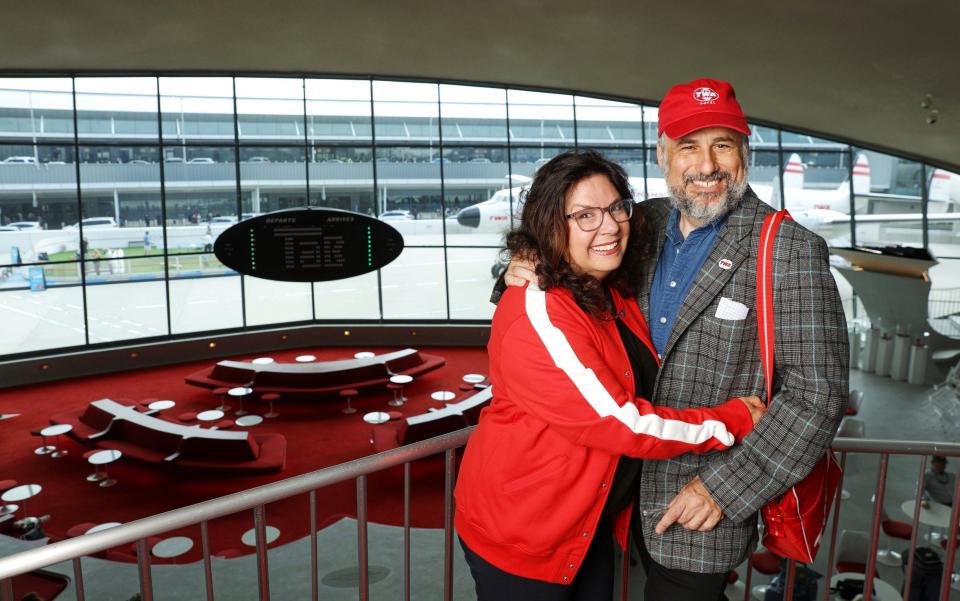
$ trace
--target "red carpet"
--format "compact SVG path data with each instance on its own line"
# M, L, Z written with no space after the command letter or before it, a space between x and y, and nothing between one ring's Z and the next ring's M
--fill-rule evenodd
M358 412L347 416L339 411L344 405L336 399L280 401L273 407L281 415L249 429L255 432L278 432L287 438L286 468L282 473L264 476L226 476L170 470L122 459L108 467L109 474L119 482L111 488L102 488L84 479L93 470L80 455L88 449L62 435L59 445L70 453L60 459L33 454L42 441L29 433L48 424L48 415L84 406L99 398L138 400L151 397L176 401L177 406L163 413L175 416L183 412L215 408L219 402L208 391L183 383L184 376L212 363L205 361L0 391L0 414L21 413L19 417L0 421L3 457L0 461L0 478L40 484L44 489L18 512L18 516L51 514L51 520L43 527L50 536L62 538L71 526L84 522L125 522L344 462L373 453L369 436L372 426L362 421L364 412L389 409L390 392L363 394L353 402ZM430 393L439 389L457 392L456 402L468 395L457 388L464 373L488 374L485 348L420 348L419 350L446 358L447 365L416 380L403 391L409 400L400 410L409 417L443 405L430 399ZM414 527L443 527L442 491L443 475L442 456L414 464L410 514ZM402 525L402 468L369 478L369 515L373 522ZM308 535L308 497L304 495L267 506L267 522L282 532L276 544L283 544ZM352 481L317 491L317 521L321 526L356 512L355 485ZM231 549L245 553L253 550L239 542L242 533L253 527L252 511L210 522L210 545L215 553ZM291 363L295 356L310 352L320 361L353 357L355 350L369 350L380 353L397 349L393 348L302 349L268 354L278 361ZM200 560L199 525L164 535L182 535L194 538L194 549L177 559L178 563ZM244 408L261 415L267 408L249 400Z

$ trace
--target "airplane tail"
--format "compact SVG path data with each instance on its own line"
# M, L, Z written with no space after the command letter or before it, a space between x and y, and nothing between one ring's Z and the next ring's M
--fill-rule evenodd
M868 195L870 192L870 184L871 182L869 161L865 153L860 153L857 156L852 173L853 191L854 195Z
M804 166L800 156L796 153L790 154L790 156L784 168L783 181L783 185L784 189L802 189L804 184Z
M928 196L931 201L938 201L945 202L950 201L951 174L942 169L938 168L933 171L928 189Z

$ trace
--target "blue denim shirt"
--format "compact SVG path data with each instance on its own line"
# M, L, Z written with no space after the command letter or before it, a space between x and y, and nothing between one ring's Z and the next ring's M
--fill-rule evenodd
M664 246L658 261L650 295L650 304L649 313L652 341L657 352L661 358L671 333L677 315L703 264L713 248L720 233L726 225L727 215L709 224L694 230L684 239L679 227L679 211L673 207L668 221Z

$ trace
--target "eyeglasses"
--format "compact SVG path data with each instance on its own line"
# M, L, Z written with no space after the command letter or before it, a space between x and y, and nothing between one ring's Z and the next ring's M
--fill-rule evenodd
M602 225L604 213L609 213L614 221L620 223L628 221L632 215L634 202L632 198L617 200L606 208L592 207L573 212L565 215L566 218L573 219L581 230L587 232L596 230Z

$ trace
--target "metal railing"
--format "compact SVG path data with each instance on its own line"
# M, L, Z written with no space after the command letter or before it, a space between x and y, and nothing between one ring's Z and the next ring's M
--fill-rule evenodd
M309 494L311 554L310 560L312 600L318 600L316 494L318 489L352 479L356 480L357 492L358 553L360 599L369 599L367 524L367 475L400 465L404 465L403 492L403 552L404 601L410 600L410 462L444 452L445 456L444 508L445 512L443 599L452 600L453 570L453 489L455 470L455 450L465 445L472 431L471 427L428 440L229 495L127 523L110 529L49 544L0 559L0 600L13 601L12 577L64 561L72 561L77 601L85 600L81 557L136 541L141 600L154 600L148 537L183 527L200 524L206 600L213 601L214 597L211 557L207 525L208 521L246 510L253 510L256 545L256 563L259 599L267 600L271 597L268 575L265 505L303 493Z
M154 598L148 538L185 526L200 525L203 568L206 599L212 601L214 597L211 557L207 524L211 520L246 510L253 510L256 544L256 565L259 599L270 599L270 588L268 576L265 508L267 504L304 493L309 494L311 555L311 598L317 600L319 595L317 541L316 497L318 489L352 479L356 480L359 583L359 599L369 600L367 481L369 474L403 465L403 599L410 600L410 522L411 462L444 452L444 534L443 599L452 600L453 576L453 491L455 476L455 451L466 444L473 428L468 428L432 439L142 519L99 532L46 545L0 559L0 599L13 601L12 577L65 561L72 561L76 599L85 601L81 557L136 541L141 599L150 601ZM947 443L836 438L832 449L839 454L841 465L846 465L848 453L879 455L880 466L878 471L865 579L871 583L876 575L876 561L890 455L921 456L904 590L909 591L917 541L924 476L929 454L960 458L960 444ZM941 601L948 601L957 546L960 503L953 503L940 592ZM824 599L829 599L842 500L839 487L834 506L829 545L827 549L827 575L824 586ZM624 556L620 596L623 601L628 598L629 562ZM791 599L794 585L794 568L792 560L788 565L784 599ZM751 570L748 562L744 601L751 599ZM873 599L873 587L864 587L864 601ZM959 477L953 498L960 499L960 481Z

